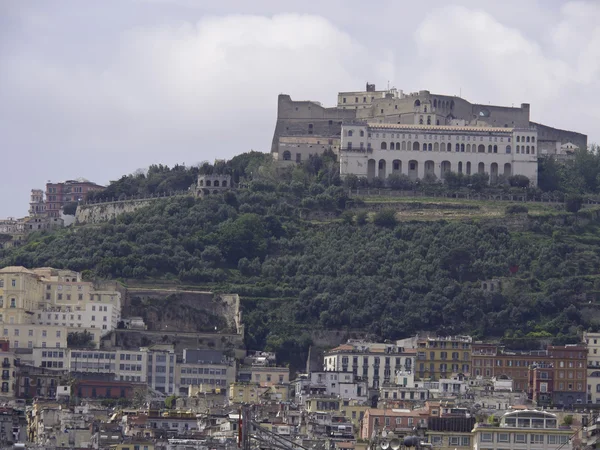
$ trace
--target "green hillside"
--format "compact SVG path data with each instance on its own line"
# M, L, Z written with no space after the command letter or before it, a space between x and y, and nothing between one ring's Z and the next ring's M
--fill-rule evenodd
M520 339L527 336L552 335L557 343L571 341L579 330L600 326L594 294L600 290L600 243L598 211L589 208L573 215L553 206L534 206L529 220L536 222L525 231L511 231L496 214L494 223L477 216L401 220L387 209L369 214L360 211L369 204L353 201L353 209L346 209L349 200L331 159L318 158L289 172L276 174L261 154L241 155L236 167L228 163L217 170L230 171L240 182L254 173L246 188L204 200L187 197L165 199L109 223L31 235L24 246L1 254L0 265L47 266L64 267L84 272L85 277L132 279L239 293L243 302L248 347L293 351L306 349L313 329L364 330L385 339L401 338L420 330ZM153 189L148 187L149 174L127 176L110 186L113 195L151 192L167 178L184 185L191 169L164 169L154 171ZM502 278L503 290L491 292L481 290L481 282L493 278ZM573 177L578 176L575 168L558 168ZM336 213L338 218L330 218L319 219L319 213ZM216 171L210 164L193 171ZM505 210L507 202L493 208ZM511 275L510 267L519 269Z

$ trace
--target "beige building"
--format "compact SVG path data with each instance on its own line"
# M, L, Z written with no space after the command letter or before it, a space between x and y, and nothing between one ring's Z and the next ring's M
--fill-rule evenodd
M528 410L519 410L509 412L503 415L498 426L490 424L477 424L473 430L473 450L511 450L515 449L540 450L557 450L561 448L573 448L567 444L574 431L568 426L561 426L556 415L544 411Z
M238 381L257 383L262 386L270 386L278 384L289 384L289 367L269 366L264 366L254 365L249 367L241 367L238 372Z
M281 136L278 140L278 151L272 155L282 164L291 163L289 164L300 163L308 160L311 155L321 154L328 150L330 150L336 154L339 154L340 142L339 138L319 136Z
M587 357L587 403L600 403L600 333L584 332L583 338L588 348Z
M414 181L428 177L442 181L446 172L455 172L470 175L478 173L488 173L491 184L499 181L499 176L523 175L529 178L532 185L537 185L537 130L530 128L510 128L463 126L450 126L399 124L364 122L356 122L342 125L342 137L340 153L340 172L342 176L353 174L359 177L386 179L390 174L404 174Z
M6 267L0 270L0 325L3 329L2 337L10 338L12 348L57 347L66 347L66 338L69 331L89 331L96 342L103 335L116 328L121 315L121 294L117 291L95 290L93 283L82 281L79 273L67 270L44 268L30 270L23 267Z
M234 382L229 385L229 399L230 403L256 403L260 402L261 394L267 390L258 383L250 382Z

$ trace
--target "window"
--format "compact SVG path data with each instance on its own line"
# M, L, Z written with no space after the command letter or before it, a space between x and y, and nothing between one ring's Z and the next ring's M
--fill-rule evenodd
M16 300L15 298L11 298L10 304L10 308L16 308Z
M11 285L12 287L16 287L16 280L14 279L12 280L11 281Z
M515 434L514 438L514 442L517 443L526 443L526 434Z
M481 436L480 442L493 442L493 433L482 433Z
M507 433L498 433L497 438L497 442L502 443L506 442L510 442L510 435Z
M460 437L458 436L450 436L449 439L449 445L454 446L459 446L460 444Z
M443 437L438 435L434 435L433 434L432 439L431 443L434 445L438 445L441 446L443 441Z
M544 442L544 435L538 434L531 434L530 437L530 443L533 444L543 444Z

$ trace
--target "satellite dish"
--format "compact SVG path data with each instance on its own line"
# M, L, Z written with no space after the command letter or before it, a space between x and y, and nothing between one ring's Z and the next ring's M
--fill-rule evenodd
M380 446L383 450L387 450L389 448L390 444L387 440L382 440L380 444Z
M397 438L393 438L395 439L390 440L389 444L392 449L393 450L398 450L400 447L400 440Z
M386 438L388 434L388 432L384 429L383 431L382 429L381 436L384 438Z

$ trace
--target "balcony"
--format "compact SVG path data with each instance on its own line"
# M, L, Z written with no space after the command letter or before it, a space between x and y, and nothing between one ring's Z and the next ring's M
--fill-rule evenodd
M1 378L3 379L1 380L10 380L10 374L3 374Z
M3 361L2 363L2 367L5 368L10 368L11 365L9 361Z

